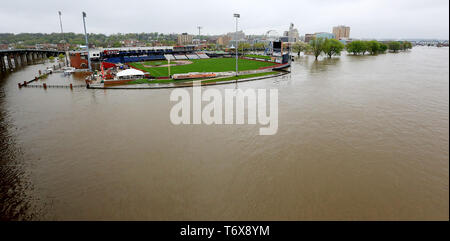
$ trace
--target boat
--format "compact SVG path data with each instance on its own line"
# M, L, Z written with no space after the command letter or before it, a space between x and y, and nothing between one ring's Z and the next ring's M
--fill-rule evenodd
M47 67L45 71L44 72L45 74L49 74L53 73L53 68L51 67Z
M64 74L66 75L70 75L71 73L75 72L75 68L73 67L63 67L62 69Z
M125 84L134 80L141 79L143 79L145 76L144 72L142 72L142 71L130 68L131 69L128 69L118 72L113 79L107 79L103 80L103 82L105 85L112 84Z

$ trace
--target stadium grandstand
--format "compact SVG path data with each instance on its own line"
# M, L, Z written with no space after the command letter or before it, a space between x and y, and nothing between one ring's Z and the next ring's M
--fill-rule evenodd
M186 57L189 59L200 59L200 57L196 54L186 54Z
M189 58L187 56L183 54L184 55L178 54L173 56L176 58L174 59L179 60L186 60Z
M175 60L175 57L171 54L165 54L164 56L166 60Z
M197 53L198 57L201 59L208 59L209 57L209 56L203 53Z
M114 63L120 63L135 62L157 60L167 60L170 58L171 60L180 59L188 59L185 54L193 55L197 56L197 60L199 57L195 53L195 46L163 46L159 47L143 47L121 48L110 48L98 50L100 57L99 56L100 61Z

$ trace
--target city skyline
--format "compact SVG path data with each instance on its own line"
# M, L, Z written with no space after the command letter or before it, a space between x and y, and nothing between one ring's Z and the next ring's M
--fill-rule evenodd
M342 25L351 26L351 38L384 38L401 39L405 38L448 39L449 32L448 17L448 1L444 0L425 1L421 0L411 1L371 1L359 0L329 1L317 3L310 1L289 1L280 8L283 11L273 11L273 1L248 1L234 4L235 0L224 2L215 2L212 10L208 6L209 1L199 0L174 4L162 2L142 2L131 0L127 3L128 8L121 3L115 4L109 0L107 5L103 1L89 2L83 0L76 3L45 0L38 3L22 0L4 3L0 12L0 32L7 33L40 32L44 33L59 32L58 10L62 12L62 19L65 32L82 33L81 11L87 12L87 31L91 33L102 33L106 34L123 33L157 32L164 33L181 33L186 32L195 36L198 32L197 26L202 25L202 35L219 35L234 31L233 13L237 12L241 14L239 29L244 31L247 35L260 35L270 30L275 30L281 35L288 29L291 22L298 28L300 35L317 32L331 32L334 26Z

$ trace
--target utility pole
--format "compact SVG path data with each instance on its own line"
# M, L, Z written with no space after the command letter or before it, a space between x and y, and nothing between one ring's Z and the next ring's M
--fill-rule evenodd
M85 12L82 12L84 28L85 35L85 39L87 51L87 55L88 61L89 70L92 72L91 62L89 54L89 50L88 35L87 35L85 19L87 15L86 14Z
M61 15L62 15L61 11L58 11L60 23L60 25L62 37L63 42L64 46L65 54L66 66L68 66L68 62L67 53L66 43L64 35L62 22Z
M238 39L237 35L238 31L238 18L240 18L240 14L234 14L234 16L236 20L236 25L235 40L236 44L235 48L236 58L236 76L238 76ZM237 83L237 79L236 77L236 81Z

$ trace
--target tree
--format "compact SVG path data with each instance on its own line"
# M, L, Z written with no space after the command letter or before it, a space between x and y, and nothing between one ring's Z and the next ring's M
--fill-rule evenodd
M348 52L353 53L353 55L364 54L367 50L367 45L364 41L356 40L351 42L346 45L346 48Z
M380 51L380 47L381 47L379 42L374 40L366 42L367 44L367 48L371 55L375 55L376 54Z
M379 52L382 53L386 52L388 48L388 45L384 44L385 43L380 43Z
M248 43L239 43L238 48L239 51L244 52L248 51L251 47L252 46Z
M412 46L411 42L405 41L399 43L401 43L401 49L404 50L404 51L412 48Z
M62 53L58 55L59 60L63 60L65 58L64 53L63 55Z
M212 51L216 50L216 44L208 44L207 47L208 50L212 50Z
M253 43L253 48L256 50L265 50L265 44L263 43L255 43L254 45Z
M389 50L394 52L398 52L401 48L402 47L400 43L401 42L395 41L391 41L393 42L389 42L388 45Z
M340 55L341 51L345 48L345 45L339 41L335 39L325 39L323 46L323 51L329 58L333 57L331 56Z
M114 42L112 46L112 47L117 48L118 47L122 47L122 44L121 43L117 41L118 42Z
M317 60L319 55L323 52L323 46L325 41L324 38L313 38L310 42L309 44L312 51L314 55L316 60Z
M297 52L297 53L299 57L301 52L305 52L308 51L309 47L310 47L309 44L308 44L304 42L297 42L292 45L292 50L293 52Z

